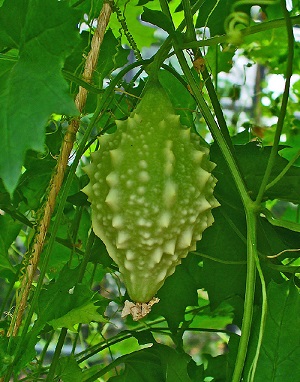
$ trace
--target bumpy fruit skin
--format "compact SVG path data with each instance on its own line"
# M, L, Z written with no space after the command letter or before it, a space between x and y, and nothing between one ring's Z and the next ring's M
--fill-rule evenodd
M199 138L181 125L169 99L161 85L152 85L147 91L137 107L126 121L116 121L117 127L116 133L99 137L100 150L92 154L92 163L84 168L90 179L90 183L82 190L88 195L92 210L92 224L95 234L100 237L106 246L109 254L117 264L122 275L129 295L132 300L139 303L148 302L153 298L168 276L174 272L175 268L188 253L196 248L196 241L201 240L202 232L215 221L210 210L219 205L212 192L217 181L211 173L215 166L208 158L208 149L201 146Z

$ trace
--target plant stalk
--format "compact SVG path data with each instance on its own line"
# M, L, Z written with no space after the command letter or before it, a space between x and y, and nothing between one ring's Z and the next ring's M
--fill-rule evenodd
M60 355L62 350L66 335L67 335L67 328L62 328L59 337L55 350L52 360L49 370L48 374L45 381L47 382L51 382L54 381L55 373L56 368L58 364Z
M241 29L240 31L243 37L247 36L266 31L271 29L275 29L285 27L286 23L285 19L276 19L278 20L273 20L265 22L259 23L259 24ZM200 47L214 46L219 44L223 44L227 42L227 34L222 35L213 37L206 39L189 42L185 42L180 45L180 49L194 49ZM299 24L300 20L300 15L290 17L291 25L295 25Z
M253 312L253 306L255 289L256 271L257 243L256 232L257 234L257 218L256 205L253 203L246 208L247 236L247 267L246 286L243 318L241 332L241 336L238 349L235 366L232 378L232 382L240 382L242 375L246 358L251 329Z
M293 26L290 17L289 13L286 8L286 4L285 0L281 0L281 6L284 16L286 26L287 34L288 53L287 62L286 72L285 74L286 78L282 100L281 106L276 129L273 144L267 166L260 188L256 199L257 203L261 203L264 194L266 190L273 167L277 156L280 138L284 124L288 102L291 78L293 71L294 47L294 43Z
M174 41L174 49L180 65L183 72L186 77L194 96L211 132L221 151L229 167L236 185L239 192L246 212L247 232L247 272L245 298L242 331L232 382L240 382L244 367L251 330L256 273L256 258L257 254L256 237L256 230L257 208L255 203L250 198L236 162L232 152L210 111L191 72L185 57L177 41ZM167 9L168 5L166 0L160 0L162 10L168 15Z

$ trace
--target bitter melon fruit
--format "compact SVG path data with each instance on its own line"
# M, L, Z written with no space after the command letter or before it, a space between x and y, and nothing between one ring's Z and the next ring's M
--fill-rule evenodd
M83 189L91 203L92 215L92 226L95 233L105 244L109 254L118 266L131 299L142 307L152 299L163 284L166 278L174 272L176 267L188 253L196 248L196 241L201 239L203 231L214 222L211 210L219 205L213 194L216 180L211 173L216 165L208 160L208 149L200 145L200 137L180 124L180 117L175 112L166 92L159 83L154 83L148 88L137 107L126 121L116 121L117 131L99 137L100 149L92 154L92 163L84 168L90 179L89 184Z

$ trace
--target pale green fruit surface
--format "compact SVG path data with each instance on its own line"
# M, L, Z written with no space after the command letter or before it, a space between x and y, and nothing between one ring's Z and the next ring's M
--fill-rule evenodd
M92 154L92 163L84 168L90 179L90 183L82 190L88 195L92 210L92 224L95 234L100 237L106 246L109 254L118 265L130 297L135 302L149 302L163 284L166 278L174 272L175 268L190 251L195 249L196 241L201 239L203 231L214 222L211 209L219 205L212 193L217 180L210 174L215 166L208 158L208 149L200 146L199 138L181 125L169 99L161 85L152 85L147 91L138 106L126 121L117 121L117 132L99 137L100 150Z

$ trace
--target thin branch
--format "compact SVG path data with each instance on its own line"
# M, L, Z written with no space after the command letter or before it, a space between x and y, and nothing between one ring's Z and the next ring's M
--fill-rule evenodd
M287 35L288 51L286 72L285 75L286 79L285 84L279 116L275 133L274 140L270 155L267 166L256 200L257 204L260 203L266 190L267 185L270 177L271 172L275 163L276 158L278 150L280 138L282 131L286 114L286 111L288 103L291 78L293 71L294 47L294 43L293 26L290 17L289 13L286 8L285 0L281 0L281 5L283 12L286 25Z
M285 19L279 19L273 20L267 22L263 22L253 26L242 29L240 31L243 37L273 29L284 27L286 23ZM201 40L189 42L183 42L180 46L181 49L193 49L198 47L217 46L215 45L226 43L228 38L227 34L223 34L223 35ZM294 16L290 18L290 20L292 25L297 25L300 21L300 16Z
M270 188L274 186L287 172L293 165L300 156L300 150L298 150L294 156L288 163L282 171L269 183L267 185L265 189L266 191Z

